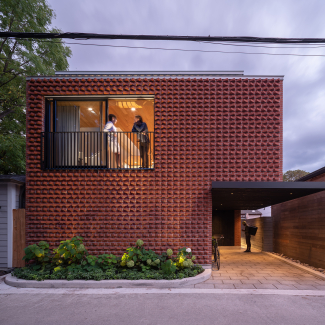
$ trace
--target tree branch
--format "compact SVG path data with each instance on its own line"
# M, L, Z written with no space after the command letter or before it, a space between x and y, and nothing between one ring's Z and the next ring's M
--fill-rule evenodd
M14 52L18 41L16 39L14 43L14 44L11 50L9 56L8 54L8 59L5 63L3 70L3 72L6 72L7 67L8 69L9 61L12 60L12 56Z
M8 32L12 31L11 30L12 25L14 21L14 17L15 18L13 14L14 10L14 8L11 13L11 17L8 28ZM4 45L8 38L5 38L0 47L0 52L1 54Z
M19 76L19 74L15 74L12 78L1 84L0 85L1 88L3 86L10 82L18 76Z
M1 113L0 114L0 119L2 119L6 116L14 111L14 108L10 108L12 109L9 109Z

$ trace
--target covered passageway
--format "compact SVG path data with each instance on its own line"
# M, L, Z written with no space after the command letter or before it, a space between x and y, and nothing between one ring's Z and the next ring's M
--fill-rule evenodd
M240 210L255 210L285 202L325 190L325 182L252 182L226 181L222 182L216 181L212 183L212 206L213 210L212 219L212 235L217 237L224 234L225 239L219 243L224 246L240 246L241 228L241 223Z

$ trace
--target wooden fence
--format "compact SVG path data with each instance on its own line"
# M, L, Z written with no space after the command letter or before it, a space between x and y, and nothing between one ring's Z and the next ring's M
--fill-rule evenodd
M25 209L14 209L13 212L13 257L12 266L15 267L21 267L25 266L25 261L21 260L25 254L24 255L25 241Z
M251 242L252 248L254 248L263 251L272 252L273 250L273 230L272 217L259 217L261 218L250 219L246 220L246 221L249 226L254 226L259 227L257 231L256 236L251 236ZM242 232L242 247L246 247L246 241L244 232Z

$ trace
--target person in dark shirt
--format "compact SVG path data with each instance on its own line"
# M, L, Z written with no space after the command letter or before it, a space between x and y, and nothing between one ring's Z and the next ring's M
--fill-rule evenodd
M245 232L246 242L247 247L246 251L243 252L251 252L251 245L250 238L251 236L249 232L249 227L246 222L247 221L243 221L243 224L245 228L244 230L241 230Z
M133 124L132 132L136 132L137 134L139 145L140 152L141 164L142 168L149 168L148 154L149 146L148 128L145 122L143 122L142 118L140 115L136 115L134 119L134 126Z

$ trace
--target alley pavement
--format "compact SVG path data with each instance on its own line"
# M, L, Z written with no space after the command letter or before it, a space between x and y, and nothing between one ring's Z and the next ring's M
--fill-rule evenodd
M260 252L244 253L243 250L231 248L221 248L221 270L213 269L211 278L203 283L187 287L166 289L144 288L86 289L58 289L16 288L6 285L0 276L0 324L10 325L59 324L63 325L112 324L143 325L155 324L159 325L170 324L241 324L248 323L252 325L269 324L293 325L318 324L324 323L325 315L325 282L314 276L279 259Z
M210 279L202 283L188 287L207 289L267 289L290 290L325 290L325 281L310 274L305 271L290 265L281 260L262 252L256 250L250 253L245 253L243 249L232 247L220 247L221 259L221 267L219 271L213 265L212 274Z

